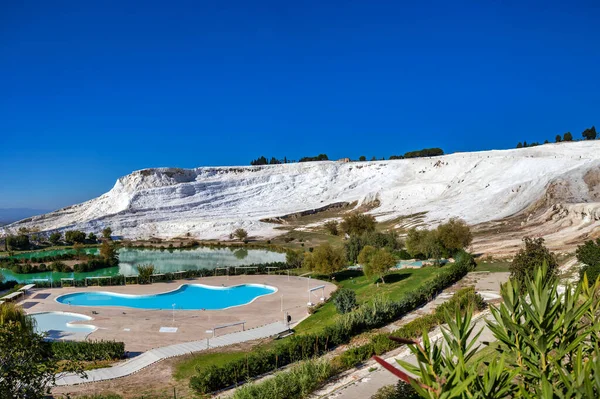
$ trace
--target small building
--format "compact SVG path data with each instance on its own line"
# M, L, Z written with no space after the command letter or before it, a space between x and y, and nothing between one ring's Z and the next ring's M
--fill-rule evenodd
M336 161L342 163L346 163L350 162L350 158L341 158Z

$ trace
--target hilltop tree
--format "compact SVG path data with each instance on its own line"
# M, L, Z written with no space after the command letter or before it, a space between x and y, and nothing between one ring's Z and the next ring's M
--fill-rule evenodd
M562 138L561 135L557 134L555 138L555 142L558 143L562 142Z
M242 228L238 228L233 232L233 236L239 240L242 241L246 240L248 236L248 232L244 229Z
M564 133L563 137L563 141L567 142L568 141L572 141L573 139L572 134L569 132L565 132L567 133Z
M538 238L534 239L526 236L523 240L524 245L514 258L509 268L511 274L511 278L517 281L523 288L527 278L533 278L534 270L541 265L546 265L547 279L556 275L558 265L554 253L550 252L544 244L544 238Z
M334 247L327 243L318 247L311 253L307 253L304 259L303 266L309 269L309 270L324 274L329 275L341 270L346 266L346 260L344 250L340 247Z
M582 136L587 140L595 140L597 136L595 126L593 126L590 128L585 129L582 133Z
M523 144L520 142L519 141L516 147L518 149L523 148Z
M357 212L354 212L345 216L340 224L340 227L342 231L349 235L360 235L366 232L370 232L375 230L376 222L375 218L371 215L361 213Z
M112 234L112 229L109 227L107 227L102 230L102 235L104 239L109 239L110 241Z
M366 161L366 157L363 155L359 157L359 161L363 162Z

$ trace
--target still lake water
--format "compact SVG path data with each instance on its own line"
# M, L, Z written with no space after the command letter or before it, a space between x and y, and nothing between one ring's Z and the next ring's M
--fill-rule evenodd
M69 278L82 279L86 277L103 276L110 276L119 274L128 275L137 275L136 265L145 264L154 264L156 273L164 273L185 270L212 269L225 266L240 266L260 263L285 262L285 254L261 249L229 248L219 248L201 247L196 249L182 250L156 250L119 248L119 266L97 270L92 272L78 273L68 273L48 272L25 274L17 274L5 269L0 270L7 280L15 280L19 282L28 282L35 279L52 279L59 282L61 278Z

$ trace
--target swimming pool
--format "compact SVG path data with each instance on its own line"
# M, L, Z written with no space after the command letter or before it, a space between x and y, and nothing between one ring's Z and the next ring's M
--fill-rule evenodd
M218 287L199 284L185 284L173 291L151 295L132 295L109 292L81 292L62 295L56 298L57 302L73 306L101 306L124 307L159 310L164 309L191 310L216 310L248 304L259 297L274 293L278 289L266 285L252 284L246 284L229 287Z
M72 324L72 322L79 321L88 321L93 319L88 316L76 313L64 312L42 312L40 313L34 313L29 315L36 321L36 333L46 333L48 338L55 339L64 338L68 336L74 336L81 335L86 336L90 333L96 330L96 326L85 324Z

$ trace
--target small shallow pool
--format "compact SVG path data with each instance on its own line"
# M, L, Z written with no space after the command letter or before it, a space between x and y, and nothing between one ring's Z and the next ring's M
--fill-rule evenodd
M91 317L81 314L65 312L43 312L41 313L34 313L29 315L36 321L36 332L41 333L46 333L48 339L75 338L73 339L83 338L92 332L96 330L95 326L87 324L72 324L73 322L82 321L88 321L93 319Z
M81 292L63 295L56 298L57 302L73 306L101 306L124 307L159 310L164 309L191 310L216 310L248 304L259 297L277 292L276 288L265 285L247 284L230 287L217 287L198 284L186 284L173 291L151 295L132 295L109 292Z

